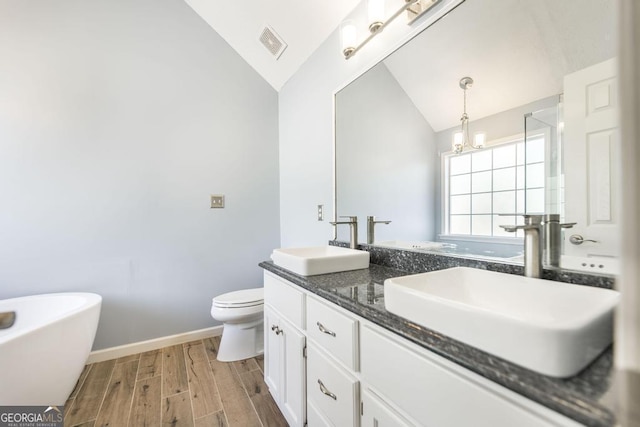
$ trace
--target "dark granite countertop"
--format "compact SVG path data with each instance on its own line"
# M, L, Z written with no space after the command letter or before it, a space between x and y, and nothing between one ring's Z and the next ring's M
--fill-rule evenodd
M587 426L608 427L615 425L615 419L612 411L600 402L611 386L612 372L612 351L610 347L585 369L575 376L567 379L558 379L539 374L467 345L388 312L384 305L383 283L385 279L413 273L371 263L369 269L304 277L279 267L269 261L260 263L261 267L303 288L409 340L476 373Z

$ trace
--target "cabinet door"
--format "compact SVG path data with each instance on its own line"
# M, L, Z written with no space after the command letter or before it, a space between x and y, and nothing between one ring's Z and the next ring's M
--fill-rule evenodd
M280 408L288 422L290 426L304 426L306 417L306 366L304 356L305 336L290 323L281 317L280 326L282 332L279 336L283 343L283 355L281 368L282 374L282 383L280 399Z
M277 333L280 323L280 319L269 306L265 305L264 316L264 379L274 400L279 403L281 392L282 377L283 353L283 342L280 338L280 334Z
M362 395L362 419L361 427L408 427L413 426L397 414L390 408L378 397L369 390L365 389Z

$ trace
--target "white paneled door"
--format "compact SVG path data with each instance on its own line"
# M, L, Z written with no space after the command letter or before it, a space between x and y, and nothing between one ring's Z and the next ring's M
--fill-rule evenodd
M620 170L618 82L615 57L614 58L564 76L564 105L565 205L566 222L576 222L575 227L565 230L565 254L579 257L594 256L619 256L619 225L620 221L619 208ZM584 240L582 244L570 243L571 235L579 236Z

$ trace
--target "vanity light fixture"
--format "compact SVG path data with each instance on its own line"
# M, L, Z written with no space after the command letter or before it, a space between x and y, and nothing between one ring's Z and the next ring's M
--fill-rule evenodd
M459 131L454 132L453 136L452 149L455 154L461 154L465 146L474 149L483 149L486 141L486 134L483 132L475 132L473 136L473 141L470 140L469 133L469 117L466 111L466 94L468 89L472 87L474 82L471 77L463 77L459 82L460 89L463 89L463 113L460 119L461 123L461 126Z
M369 35L360 43L356 45L357 37L357 30L355 24L351 20L343 22L340 29L342 51L346 60L350 58L374 37L378 34L389 24L406 11L408 12L407 16L409 25L436 4L442 0L404 0L405 4L402 6L392 15L388 19L384 20L385 6L385 0L368 0L368 9Z
M385 0L368 0L368 17L370 23L369 28L370 33L376 33L380 28L383 25L385 12Z

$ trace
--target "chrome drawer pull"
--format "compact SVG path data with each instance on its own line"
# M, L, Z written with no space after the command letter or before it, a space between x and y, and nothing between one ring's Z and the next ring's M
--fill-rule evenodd
M317 325L320 331L333 337L335 337L336 336L335 332L326 329L318 320Z
M337 399L336 395L330 392L324 385L320 379L318 379L318 383L320 388L320 391L324 394L328 396L334 400L338 400Z

